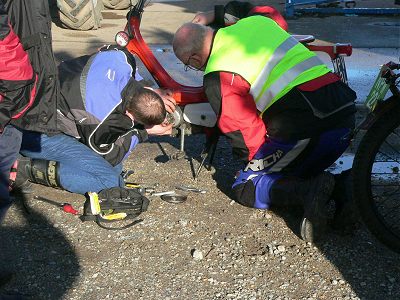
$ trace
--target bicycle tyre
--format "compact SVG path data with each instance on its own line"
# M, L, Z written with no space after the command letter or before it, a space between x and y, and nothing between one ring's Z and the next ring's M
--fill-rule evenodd
M377 206L374 202L371 181L372 169L376 156L379 151L381 146L385 141L400 125L400 99L391 99L396 101L394 107L382 115L366 132L360 143L354 159L353 168L353 191L355 201L363 221L371 233L382 243L393 251L400 253L400 230L397 232L392 231L386 224L379 212ZM400 222L400 214L398 219Z
M127 9L131 4L131 1L129 0L102 0L105 7L110 9L119 10ZM136 0L132 0L132 5L135 5L137 1Z
M59 17L62 24L71 29L80 30L85 30L98 29L101 25L102 16L101 12L104 8L102 0L57 0L57 4L59 13Z

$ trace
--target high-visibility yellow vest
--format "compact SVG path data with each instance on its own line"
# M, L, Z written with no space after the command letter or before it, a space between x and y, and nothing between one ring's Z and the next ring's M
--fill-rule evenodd
M205 69L205 74L217 71L224 71L238 74L244 78L251 86L250 92L255 100L257 108L261 114L295 86L324 75L331 70L312 52L281 28L271 19L261 16L252 16L240 20L234 25L220 29L216 34L210 56Z

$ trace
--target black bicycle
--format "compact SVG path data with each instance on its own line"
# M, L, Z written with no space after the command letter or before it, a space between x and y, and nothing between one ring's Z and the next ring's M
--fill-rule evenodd
M383 65L375 82L365 102L370 111L358 129L367 130L362 138L356 152L353 165L353 187L354 197L363 221L378 240L394 251L400 253L400 134L400 92L398 87L400 74L400 64L390 62ZM391 94L388 98L385 96L390 89Z

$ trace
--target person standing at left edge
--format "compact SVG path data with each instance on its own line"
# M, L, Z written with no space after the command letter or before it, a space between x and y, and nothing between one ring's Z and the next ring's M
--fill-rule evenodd
M16 162L22 141L22 130L32 130L45 133L50 135L55 133L56 123L56 104L59 94L57 70L52 49L51 24L48 1L40 0L1 0L0 5L0 226L3 221L7 211L12 202L9 190L10 171ZM0 286L12 279L13 273L9 271L0 269ZM17 299L22 299L19 295Z
M22 130L36 131L51 135L56 133L56 105L59 95L59 86L57 76L57 69L52 49L51 21L49 12L48 1L40 0L8 0L0 2L0 133L0 224L11 202L9 192L9 186L10 170L17 158L22 139Z

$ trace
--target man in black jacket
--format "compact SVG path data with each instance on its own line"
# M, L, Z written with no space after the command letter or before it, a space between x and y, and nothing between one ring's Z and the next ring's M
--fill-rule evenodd
M21 143L22 134L20 129L33 130L51 135L57 132L56 125L56 109L55 105L58 100L59 92L57 76L57 70L51 46L51 23L48 5L48 1L8 0L0 2L0 43L1 47L0 76L0 223L10 203L8 179L11 167L16 159Z
M174 99L168 94L141 86L134 78L137 77L134 56L125 50L114 48L107 48L97 53L80 57L61 63L59 69L61 96L57 109L58 117L58 129L63 133L50 136L34 132L24 132L21 154L26 157L19 160L17 183L24 179L28 179L32 182L63 189L76 193L97 192L115 187L124 187L124 182L121 176L122 164L138 143L147 139L148 134L160 135L172 133L172 125L163 123L166 116L166 106L172 113L175 105Z

